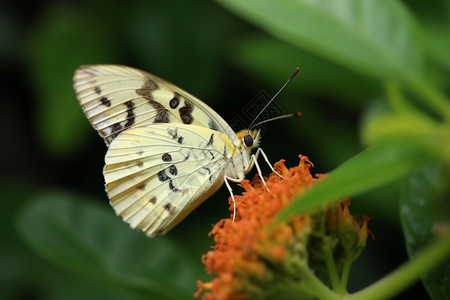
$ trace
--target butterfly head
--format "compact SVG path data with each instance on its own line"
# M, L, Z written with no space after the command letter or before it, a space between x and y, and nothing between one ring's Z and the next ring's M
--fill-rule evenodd
M250 150L259 146L260 140L260 131L259 129L249 130L245 129L236 133L237 137L240 139L241 143L241 147L244 147Z

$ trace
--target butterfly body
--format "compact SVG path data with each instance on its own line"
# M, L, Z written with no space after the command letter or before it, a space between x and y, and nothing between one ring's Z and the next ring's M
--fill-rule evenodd
M259 170L253 150L259 144L259 130L235 132L214 110L192 95L170 83L154 75L133 68L116 65L92 65L81 67L75 72L74 85L79 102L92 125L104 139L108 147L104 166L105 187L111 204L117 213L134 228L141 230L150 236L167 232L220 187L225 182L231 193L228 181L241 182L255 163Z

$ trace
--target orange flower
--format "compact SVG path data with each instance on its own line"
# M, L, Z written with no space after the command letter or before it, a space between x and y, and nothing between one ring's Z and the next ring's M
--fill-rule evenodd
M273 228L268 228L274 220L278 212L292 202L295 196L302 193L325 175L313 177L309 170L312 165L306 156L300 155L300 162L298 166L288 169L284 164L284 160L277 162L273 167L283 178L274 173L270 174L265 187L257 175L252 182L245 180L240 184L245 190L242 196L235 196L237 212L233 223L232 215L229 219L223 219L216 224L210 233L214 238L216 246L201 258L208 273L218 275L211 282L205 283L198 281L198 292L194 295L198 297L205 291L202 299L241 299L256 298L276 293L285 282L296 282L300 280L296 274L300 274L308 265L311 249L309 241L312 239L311 234L316 227L325 228L324 224L317 224L328 221L329 227L336 232L339 230L329 224L348 223L348 204L344 205L344 210L336 214L337 209L332 213L328 212L328 218L322 217L326 211L313 214L293 215L289 221L282 222ZM366 230L367 238L367 219L362 223L358 223L362 231ZM233 203L230 196L230 210L233 211Z

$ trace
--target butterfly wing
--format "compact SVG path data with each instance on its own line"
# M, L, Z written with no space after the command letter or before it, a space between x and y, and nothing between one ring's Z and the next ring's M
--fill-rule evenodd
M85 113L92 125L105 140L108 145L123 131L144 125L164 123L176 123L201 126L223 133L233 142L237 145L235 133L229 126L217 113L204 103L189 93L156 76L134 68L117 65L87 65L79 68L74 74L74 87L79 101Z
M223 134L208 128L192 125L164 123L130 129L119 135L110 145L105 159L106 163L104 170L106 188L111 204L119 215L133 227L144 231L150 236L168 231L220 187L223 181L223 172L230 160L230 155L233 151L234 147L230 140Z

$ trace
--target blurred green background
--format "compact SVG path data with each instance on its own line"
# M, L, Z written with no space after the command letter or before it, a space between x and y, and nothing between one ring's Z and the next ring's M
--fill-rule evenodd
M238 15L228 1L106 1L5 1L0 4L0 59L2 70L2 108L0 112L3 128L1 152L0 219L0 294L3 299L175 299L188 298L196 289L196 279L208 280L199 257L209 250L212 240L207 236L212 224L229 215L227 203L228 193L224 187L166 236L150 239L128 228L109 206L103 185L102 170L106 148L103 141L90 126L77 101L72 86L72 76L76 68L84 64L112 63L133 66L160 76L187 90L207 103L233 125L249 123L249 107L254 108L266 94L273 95L296 67L300 66L300 73L278 98L270 113L303 112L303 118L277 121L265 125L261 145L273 163L284 158L287 166L297 165L300 153L308 156L315 165L313 173L329 172L365 148L359 133L367 112L383 106L383 73L350 61L362 53L346 53L353 49L352 40L342 36L316 36L322 43L300 41L296 44L270 28L270 22L250 22L252 13ZM377 280L407 259L398 217L398 188L399 182L352 199L351 212L373 216L370 226L375 235L352 270L349 290L355 291ZM417 0L399 2L402 12L415 21L406 23L419 38L420 51L427 51L425 74L433 83L448 91L450 64L450 3L444 0L426 3ZM403 299L428 297L420 283L398 296ZM381 21L373 23L386 32L402 30L403 22L387 24ZM333 56L326 46L337 47L341 42L348 59ZM300 32L314 29L315 24L299 16L306 27L287 27ZM377 65L376 58L367 53L365 58ZM68 238L64 240L55 238L55 231ZM262 164L265 175L270 170Z

